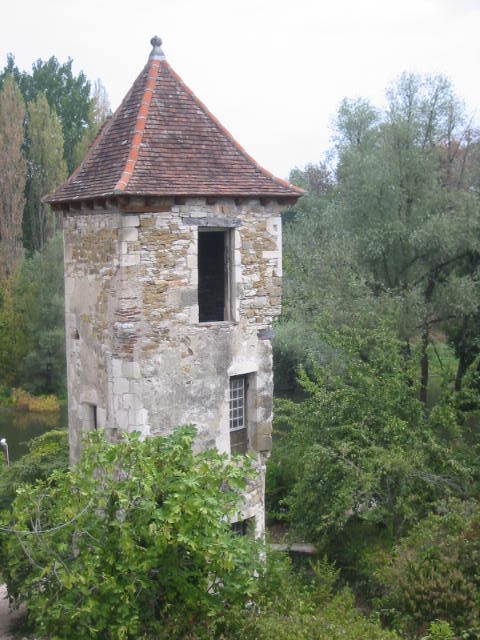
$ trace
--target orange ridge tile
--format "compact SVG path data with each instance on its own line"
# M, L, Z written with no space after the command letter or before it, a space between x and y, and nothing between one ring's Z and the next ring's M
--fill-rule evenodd
M148 115L156 80L158 75L160 64L159 60L153 60L149 62L149 70L143 96L138 113L136 122L134 139L136 148L133 148L133 139L128 158L124 169L120 179L114 188L114 192L120 191L124 191L134 171L135 165L138 158L138 148L140 147L145 126L146 119Z

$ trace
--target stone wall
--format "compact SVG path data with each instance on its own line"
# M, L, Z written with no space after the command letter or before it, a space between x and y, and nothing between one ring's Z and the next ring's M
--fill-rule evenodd
M264 206L257 200L237 203L224 199L208 205L205 199L187 199L183 205L167 201L154 212L133 214L114 209L83 210L65 213L65 280L70 442L72 459L79 457L81 433L92 428L95 411L97 427L106 429L107 437L115 440L121 432L140 431L144 436L166 434L179 425L196 424L198 448L215 447L222 452L229 452L229 376L249 375L248 414L249 449L257 454L258 476L246 495L245 518L257 514L257 531L262 522L265 456L270 452L273 395L271 323L281 310L281 232L280 207L273 202ZM227 322L198 323L197 282L198 227L229 229L231 241L231 263L232 317Z

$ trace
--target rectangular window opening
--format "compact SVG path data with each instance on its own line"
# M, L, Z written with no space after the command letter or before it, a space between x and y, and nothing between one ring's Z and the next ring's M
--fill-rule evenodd
M88 431L98 430L97 413L97 406L92 404L87 404L86 408L87 408Z
M246 454L248 447L247 420L246 412L247 406L247 376L235 376L230 379L229 426L230 424L230 448L232 454Z
M244 536L248 535L252 537L254 536L255 524L255 517L245 519L230 524L231 531L233 535Z
M198 238L198 290L199 322L209 322L231 320L230 302L230 232L223 230L209 230L199 229Z

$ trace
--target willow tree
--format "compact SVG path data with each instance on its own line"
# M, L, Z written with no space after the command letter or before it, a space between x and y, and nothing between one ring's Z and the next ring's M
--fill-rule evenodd
M421 398L426 401L428 374L427 348L433 327L477 311L479 302L476 270L466 268L470 257L480 250L480 208L478 196L469 186L465 169L470 154L472 137L465 112L448 81L443 77L422 77L404 74L388 93L388 107L384 114L362 100L342 102L337 121L337 189L334 213L340 231L350 239L358 266L375 295L396 297L400 304L399 329L406 339L421 339L422 351Z

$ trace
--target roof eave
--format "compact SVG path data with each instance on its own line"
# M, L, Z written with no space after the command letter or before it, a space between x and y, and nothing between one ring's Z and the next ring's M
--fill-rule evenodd
M63 198L56 198L54 193L43 197L42 202L46 203L55 208L65 208L71 205L84 205L98 201L112 199L120 201L141 198L175 198L180 199L201 198L228 199L243 200L247 199L270 200L275 200L282 204L295 204L300 197L306 193L302 190L288 193L282 192L220 192L216 191L208 192L180 192L182 191L154 193L150 192L146 193L126 193L123 191L114 190L114 191L85 196L79 196Z

